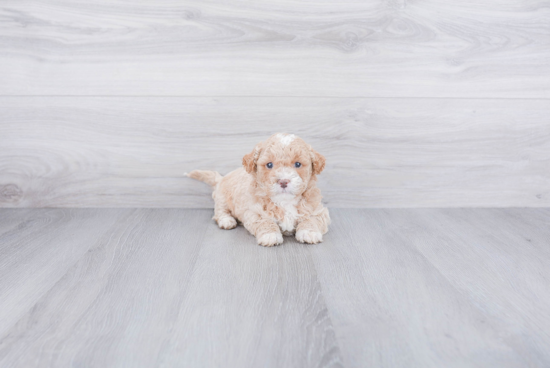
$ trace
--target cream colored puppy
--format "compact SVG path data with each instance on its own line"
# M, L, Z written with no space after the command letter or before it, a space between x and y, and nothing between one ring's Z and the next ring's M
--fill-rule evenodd
M221 229L234 229L237 225L237 220L241 222L248 231L255 236L259 245L270 246L283 243L283 235L295 235L298 241L312 244L321 242L330 222L329 211L321 204L321 192L316 186L316 175L320 174L325 166L325 158L313 149L300 138L291 134L275 134L265 141L257 144L253 151L243 157L243 168L237 169L222 177L219 173L212 171L194 170L186 176L206 182L214 188L215 213L214 219Z

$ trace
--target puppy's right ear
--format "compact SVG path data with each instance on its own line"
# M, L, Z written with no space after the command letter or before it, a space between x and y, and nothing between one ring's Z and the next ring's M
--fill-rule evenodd
M253 150L251 153L247 154L243 157L243 165L246 171L251 174L255 172L257 167L256 164L261 150L261 146L259 143Z

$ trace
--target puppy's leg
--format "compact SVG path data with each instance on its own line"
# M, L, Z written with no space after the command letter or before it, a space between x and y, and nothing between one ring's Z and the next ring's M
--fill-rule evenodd
M328 230L328 226L330 223L330 219L328 209L321 207L313 214L309 216L305 216L301 222L297 225L296 232L296 238L299 242L313 244L319 243L323 241L323 236Z
M217 193L213 196L215 200L214 218L213 218L221 229L232 229L237 226L237 222L235 218L231 214L226 201L225 197Z
M273 220L264 218L253 212L247 211L244 216L243 221L243 225L249 232L255 236L259 245L266 246L272 246L284 243L283 242L283 237L279 227Z

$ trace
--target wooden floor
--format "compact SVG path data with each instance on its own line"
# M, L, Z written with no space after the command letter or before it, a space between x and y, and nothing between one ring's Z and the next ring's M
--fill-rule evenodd
M0 211L0 367L447 367L550 367L550 209L404 209L332 210L333 224L322 245L303 245L288 237L281 247L261 248L242 227L229 231L219 230L211 219L212 210L148 209L4 209Z

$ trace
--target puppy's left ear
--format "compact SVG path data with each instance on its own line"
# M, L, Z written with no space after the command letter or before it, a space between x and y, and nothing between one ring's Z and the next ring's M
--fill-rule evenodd
M325 157L313 149L311 149L311 155L313 170L313 174L318 175L316 174L320 174L323 171L325 167L326 161Z

